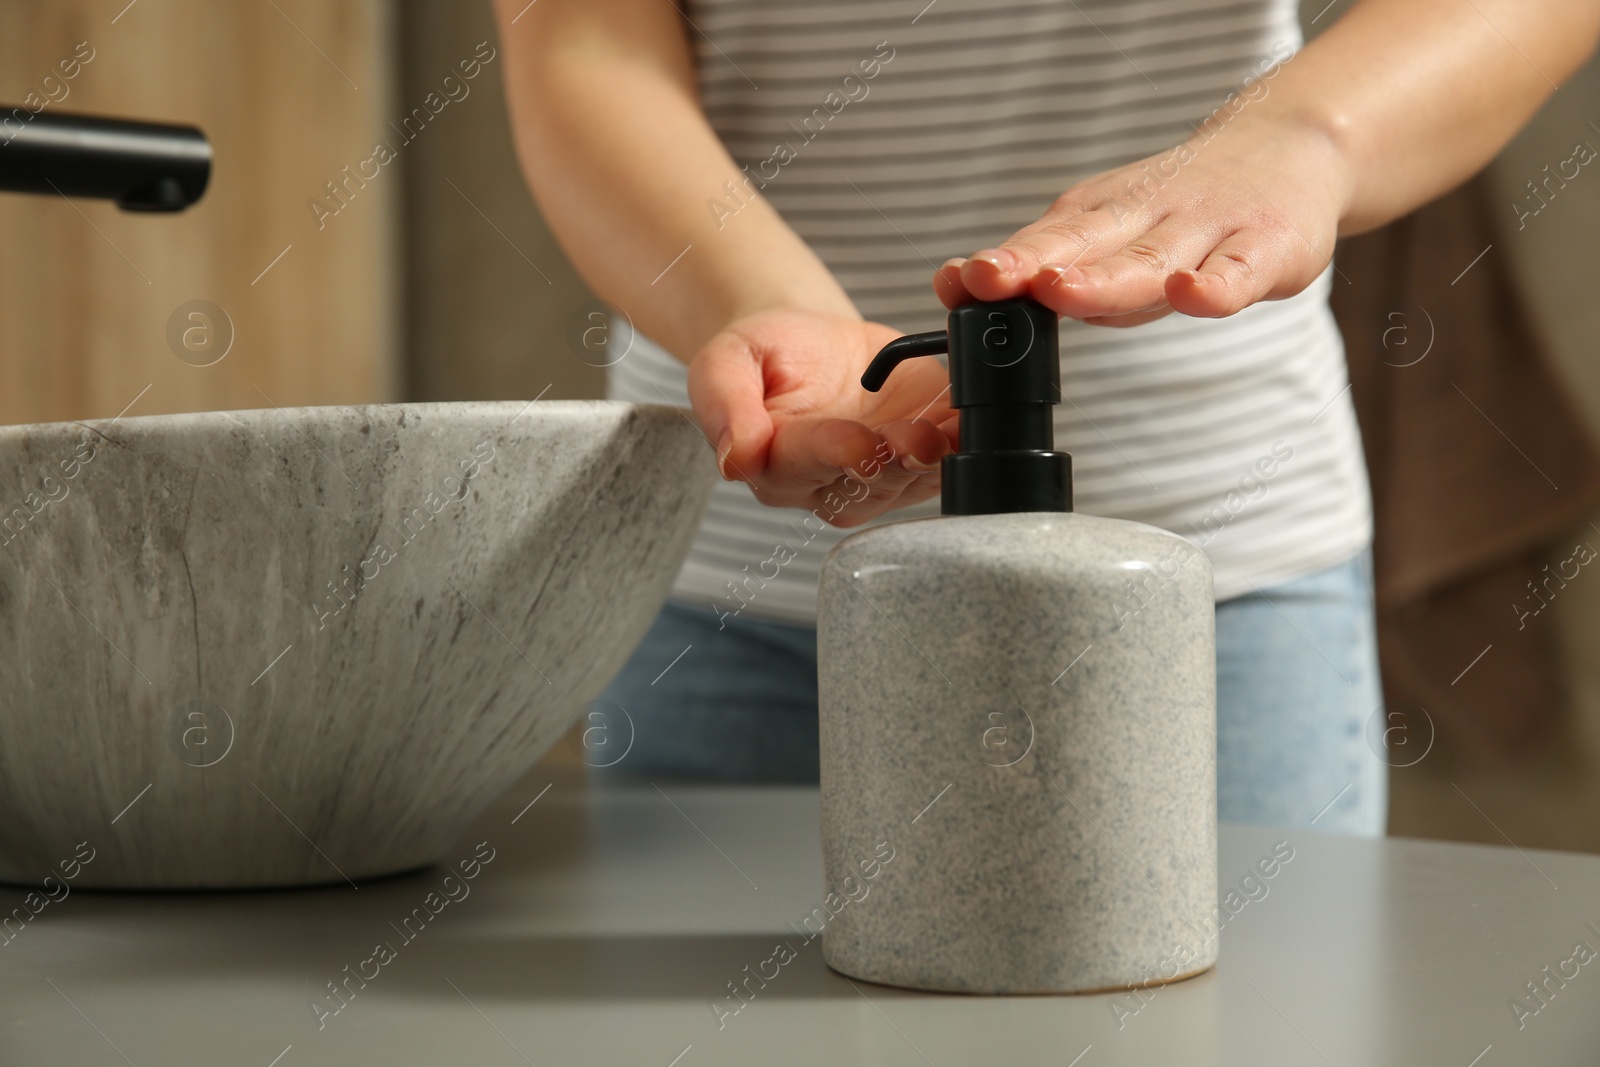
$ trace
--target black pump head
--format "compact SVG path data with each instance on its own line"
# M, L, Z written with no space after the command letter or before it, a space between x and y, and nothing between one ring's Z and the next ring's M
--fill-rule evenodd
M860 382L868 391L879 391L896 365L907 358L949 352L951 404L959 413L959 450L943 458L942 513L949 515L1072 511L1071 456L1054 450L1052 408L1060 399L1058 320L1055 312L1030 298L970 303L949 312L947 331L910 335L887 344L870 363Z

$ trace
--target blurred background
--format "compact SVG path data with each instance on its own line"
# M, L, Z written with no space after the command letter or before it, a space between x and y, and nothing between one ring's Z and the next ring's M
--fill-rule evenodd
M57 0L0 5L0 103L200 125L215 145L214 177L202 203L179 216L127 215L109 204L52 197L0 196L0 424L221 409L406 400L573 398L602 395L604 377L566 343L567 324L592 301L542 224L513 160L488 0L344 0ZM1517 627L1517 591L1586 542L1600 548L1600 469L1590 442L1600 435L1600 241L1600 175L1584 172L1528 198L1578 143L1600 146L1600 67L1593 64L1570 81L1482 178L1447 203L1340 251L1353 285L1339 309L1379 497L1379 584L1390 578L1384 652L1391 714L1372 731L1393 765L1391 833L1600 852L1600 578L1581 571L1528 626ZM1396 498L1416 498L1435 481L1419 454L1509 447L1544 474L1562 503L1531 523L1528 508L1483 483L1478 526L1520 530L1518 542L1455 555L1454 569L1406 585L1403 578L1485 535L1434 513L1426 538ZM1464 374L1468 358L1502 403L1522 397L1521 414L1492 406L1435 435L1425 413ZM200 326L198 345L226 355L210 365L172 340L171 322ZM1314 0L1302 17L1312 32L1333 22L1350 0ZM381 141L394 153L370 180L357 173ZM577 764L581 755L570 742L547 758ZM192 300L216 305L203 321L187 318Z

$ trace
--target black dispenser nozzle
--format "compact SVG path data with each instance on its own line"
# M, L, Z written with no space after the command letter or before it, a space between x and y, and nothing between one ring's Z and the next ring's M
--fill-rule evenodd
M200 199L209 181L212 160L211 145L198 128L74 114L42 113L0 105L0 190L5 191L112 199L125 211L180 212Z
M1060 399L1058 315L1033 299L1021 298L1003 301L970 303L949 312L947 330L906 336L887 344L874 358L860 380L865 389L877 392L895 366L904 359L948 352L952 405L959 414L959 450L944 457L942 469L942 512L950 516L1013 512L1063 512L1072 510L1071 455L1054 450L1052 408Z

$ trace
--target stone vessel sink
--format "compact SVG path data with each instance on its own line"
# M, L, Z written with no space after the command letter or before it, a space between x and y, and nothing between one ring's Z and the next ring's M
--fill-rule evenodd
M191 888L352 882L437 862L473 817L546 752L623 664L665 598L715 477L709 447L681 410L601 401L397 405L261 410L0 428L0 880L38 885L49 875L74 887Z

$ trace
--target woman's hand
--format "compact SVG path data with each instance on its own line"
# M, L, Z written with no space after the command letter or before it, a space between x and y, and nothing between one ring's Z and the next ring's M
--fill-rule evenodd
M877 350L900 334L887 326L817 311L777 307L740 318L710 340L689 362L689 393L700 425L715 446L722 476L748 482L763 504L810 509L837 527L856 526L886 511L936 496L940 489L939 460L954 447L955 416L948 404L948 376L942 364L932 359L913 360L899 366L881 392L869 393L858 379Z
M1248 107L1219 130L1205 130L1177 148L1084 181L1065 192L1037 222L1017 232L1001 246L948 262L935 273L935 291L948 308L974 299L993 300L1028 294L1063 315L1099 325L1132 326L1178 312L1195 317L1226 317L1260 300L1285 298L1301 291L1327 267L1351 191L1350 169L1332 140L1308 124L1251 114Z

